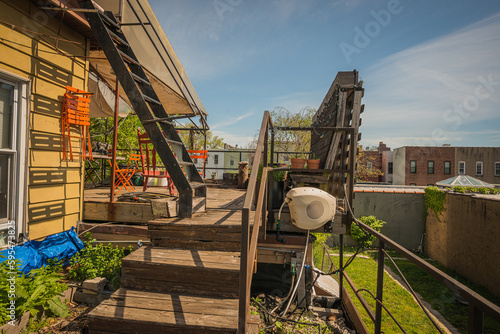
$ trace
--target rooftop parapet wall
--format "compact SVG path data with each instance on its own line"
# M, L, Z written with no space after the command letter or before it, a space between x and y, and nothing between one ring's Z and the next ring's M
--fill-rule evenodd
M456 271L472 281L485 287L496 295L500 297L500 241L500 195L482 195L460 194L448 192L445 201L445 211L439 214L439 220L433 211L429 211L426 222L426 251L428 256L445 266Z

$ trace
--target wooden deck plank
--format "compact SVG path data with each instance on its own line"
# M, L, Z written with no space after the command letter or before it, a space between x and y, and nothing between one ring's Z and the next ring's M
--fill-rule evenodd
M195 214L190 218L170 218L152 219L148 221L148 225L155 226L203 226L228 227L241 226L241 210L208 209L204 212Z
M113 293L111 297L116 300L135 299L143 299L165 301L170 301L173 299L180 300L180 302L195 302L201 304L207 303L213 305L218 305L223 308L227 308L231 309L238 306L238 300L233 298L229 298L211 297L210 299L193 295L171 294L160 293L154 292L147 292L120 288Z
M241 242L226 242L228 241L220 242L212 242L196 241L174 240L166 238L158 238L151 241L151 245L154 247L167 247L185 249L207 250L222 251L239 251L241 248Z
M208 284L204 285L199 285L199 280L193 283L191 282L180 282L166 281L160 282L155 279L150 279L146 276L138 279L136 278L131 278L123 277L121 281L121 285L123 288L150 292L164 293L195 294L199 296L210 297L215 296L219 298L238 298L238 287L236 285L225 288Z
M226 315L198 314L183 312L181 309L174 311L139 309L132 307L110 306L103 304L99 308L99 313L89 314L89 319L92 318L92 328L98 328L103 331L114 331L120 333L159 333L159 329L167 331L176 329L185 333L208 333L212 332L217 333L234 332L236 328L238 317L229 313Z
M198 267L216 269L235 270L239 270L240 257L238 253L234 252L201 251L195 250L166 249L146 247L143 247L140 249L130 254L122 260L125 266L132 262L156 265L169 265L193 267Z
M237 316L237 312L234 311L238 306L238 300L234 299L226 299L226 302L222 302L206 298L189 298L192 300L187 300L186 296L175 294L165 294L171 298L157 299L144 298L138 297L132 298L128 297L124 299L112 299L104 301L102 305L134 308L139 310L154 310L172 312L178 312L180 309L184 313L198 314L203 315L228 315Z
M223 290L238 286L239 272L235 271L197 267L171 266L166 271L164 266L154 266L149 263L135 262L129 262L126 267L122 268L122 275L123 279L137 279L135 280L145 279L156 280L159 284L165 282L180 282L183 284L192 284L196 286L216 285L215 288Z

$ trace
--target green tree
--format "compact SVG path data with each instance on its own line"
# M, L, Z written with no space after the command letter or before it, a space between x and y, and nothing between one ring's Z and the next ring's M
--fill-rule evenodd
M139 119L135 114L130 113L124 118L118 119L117 149L127 152L126 155L130 154L133 150L138 149L138 142L137 129L140 128L142 133L144 130ZM106 118L91 118L90 133L91 139L92 141L105 142L111 145L113 144L113 136L114 118L108 118L107 127L106 126Z
M127 155L139 148L137 132L139 128L141 132L145 131L138 117L134 114L130 113L127 117L119 119L118 123L117 144L117 149L122 151L120 155ZM105 142L112 145L113 141L113 132L114 122L113 118L108 118L107 127L106 126L106 118L91 118L90 132L91 140L94 141ZM214 135L211 131L207 131L207 149L220 149L224 148L224 139ZM203 149L204 136L202 131L194 131L194 149ZM179 131L179 134L186 147L189 148L189 131ZM182 124L176 127L189 128L191 124Z
M304 158L308 158L308 154L305 153L310 151L311 135L310 131L275 131L275 137L274 150L280 152L305 152L301 153L292 154L292 157ZM316 112L316 109L309 107L303 108L299 113L292 113L283 107L276 107L270 114L275 127L310 127L312 123L312 118Z
M204 145L204 134L202 130L197 131L193 130L193 131L178 131L181 138L185 146L189 149L190 147L191 140L190 136L190 132L192 133L193 143L193 149L199 149L197 150L203 149ZM207 149L224 149L224 139L220 137L215 135L209 130L207 130ZM194 128L194 125L190 123L185 123L177 126L177 128Z

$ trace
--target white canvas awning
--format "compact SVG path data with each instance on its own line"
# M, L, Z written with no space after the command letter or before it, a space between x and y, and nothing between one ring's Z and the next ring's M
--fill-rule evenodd
M115 101L115 92L109 88L105 82L104 82L93 73L89 73L89 82L88 87L90 92L94 93L91 100L89 108L91 117L114 117ZM118 117L126 117L133 109L124 99L120 97Z

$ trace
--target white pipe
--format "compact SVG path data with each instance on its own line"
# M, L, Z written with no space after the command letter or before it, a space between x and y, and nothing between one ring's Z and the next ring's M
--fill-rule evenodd
M306 244L305 247L302 264L301 265L301 269L299 275L298 275L295 287L291 295L286 308L284 312L283 312L281 316L287 315L286 314L294 297L297 290L299 283L300 285L300 280L303 273L305 261L307 255L307 251L309 239L309 234L310 230L307 230Z

